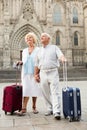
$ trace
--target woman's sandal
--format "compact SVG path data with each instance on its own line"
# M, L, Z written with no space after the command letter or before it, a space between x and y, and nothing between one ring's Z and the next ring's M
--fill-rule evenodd
M33 108L33 112L34 114L38 114L39 112L39 111L35 109L37 108Z
M20 116L24 116L26 113L26 108L22 108L21 111L17 112L17 115Z

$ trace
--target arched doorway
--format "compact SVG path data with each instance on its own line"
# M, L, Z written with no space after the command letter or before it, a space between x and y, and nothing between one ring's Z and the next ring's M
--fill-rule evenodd
M25 25L20 28L12 35L11 40L11 64L13 64L13 62L14 62L21 59L21 53L23 49L27 47L27 44L25 42L25 35L30 32L34 32L36 35L38 40L37 44L39 47L40 39L40 33L37 29L32 26L28 24Z

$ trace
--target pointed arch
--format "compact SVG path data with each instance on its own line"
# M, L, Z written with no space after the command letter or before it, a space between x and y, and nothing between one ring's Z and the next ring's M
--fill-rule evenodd
M79 36L77 31L75 31L74 34L74 46L78 46L79 42Z
M40 34L39 30L38 30L34 27L29 24L27 24L21 27L15 32L13 33L11 39L10 38L11 44L10 43L11 49L11 63L12 61L12 64L15 59L17 60L20 59L20 51L27 47L27 44L25 42L25 35L29 32L34 32L36 34L38 41L37 42L37 46L39 46L40 40Z
M56 4L53 9L53 24L60 24L62 21L62 15L61 6L57 4Z
M61 38L60 33L59 31L56 31L56 45L60 45L61 44L60 41L60 36Z
M74 25L76 23L78 23L78 11L76 7L74 7L73 10L73 21Z
M56 44L58 46L62 46L61 42L62 44L62 41L63 35L61 31L59 29L54 32L52 40L53 44Z

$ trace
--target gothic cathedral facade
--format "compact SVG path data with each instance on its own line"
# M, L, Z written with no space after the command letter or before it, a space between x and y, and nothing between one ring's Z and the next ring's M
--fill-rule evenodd
M27 46L25 43L24 39L25 35L29 32L33 32L37 35L38 39L37 46L41 46L40 41L40 36L42 32L46 32L50 34L52 38L51 42L52 44L56 44L61 49L68 60L68 65L71 66L84 66L87 61L87 0L0 0L0 69L4 68L11 68L14 62L19 60L20 59L22 50Z

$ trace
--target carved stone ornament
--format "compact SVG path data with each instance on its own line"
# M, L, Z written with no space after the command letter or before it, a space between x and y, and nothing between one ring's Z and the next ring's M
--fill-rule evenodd
M32 19L33 17L33 10L32 6L33 8L31 0L26 0L24 1L23 12L23 18L27 20L28 21Z

